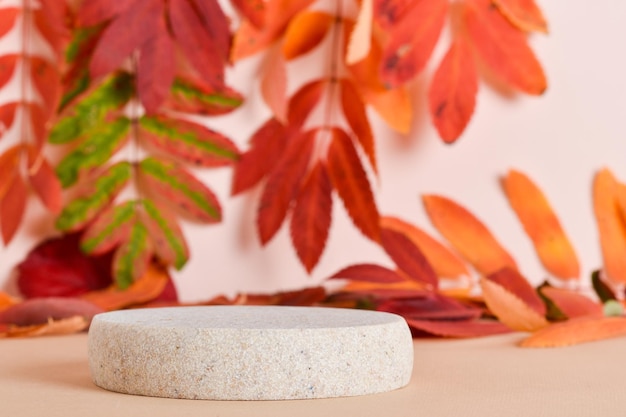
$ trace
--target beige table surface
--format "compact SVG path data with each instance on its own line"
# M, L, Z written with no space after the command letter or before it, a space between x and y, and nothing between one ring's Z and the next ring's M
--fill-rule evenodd
M91 417L228 416L287 416L291 417L368 416L525 416L626 416L626 338L597 342L568 348L531 350L514 347L524 335L518 334L468 340L415 340L415 365L410 385L397 391L375 395L337 399L253 402L232 402L164 399L126 395L105 391L92 384L87 364L87 335L81 334L69 336L0 340L0 416L13 417L38 416Z

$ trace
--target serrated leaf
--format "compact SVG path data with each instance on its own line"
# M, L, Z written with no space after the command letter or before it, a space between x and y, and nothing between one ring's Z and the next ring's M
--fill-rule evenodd
M327 82L326 80L313 80L302 86L291 98L289 102L287 120L288 118L288 124L292 129L296 129L302 127L312 111L319 102L320 100Z
M522 347L557 347L568 346L626 335L626 317L580 317L559 323L555 323L534 333L519 344Z
M94 255L101 254L109 251L117 246L128 238L136 218L136 201L128 201L121 204L106 208L87 229L82 236L80 245L82 250L87 253Z
M62 187L52 167L42 154L35 147L30 147L28 151L28 180L31 187L44 205L52 214L57 214L61 211L63 202L62 195Z
M264 0L232 0L232 3L235 7L245 18L248 21L256 28L263 28L265 21L265 16L266 6Z
M91 91L74 107L69 115L62 117L52 129L49 136L49 141L54 144L61 144L70 142L86 134L91 130L98 127L104 121L106 116L113 110L119 109L123 105L129 100L133 93L133 78L131 74L122 72L110 76Z
M423 70L434 49L446 19L449 1L445 0L417 0L398 22L391 27L389 40L384 49L380 69L381 80L386 84L395 87L399 86L412 79Z
M292 18L289 23L282 42L282 50L284 57L288 60L294 59L303 55L309 52L321 42L328 32L334 20L333 16L327 13L319 11L302 11Z
M20 174L12 175L12 180L9 184L4 195L0 201L0 225L4 244L8 245L15 235L21 223L25 211L27 198L28 194L28 190Z
M428 93L428 97L430 112L433 122L438 131L439 135L445 143L454 143L464 131L471 118L475 108L476 97L478 89L478 77L473 57L469 45L463 38L455 40L441 62L431 82Z
M506 267L486 276L485 279L494 282L499 285L505 290L514 295L541 316L546 316L546 305L533 287L518 271Z
M358 141L369 160L371 166L375 173L378 174L378 169L376 157L375 144L372 131L363 101L352 83L346 79L341 79L341 102L344 115Z
M368 54L371 47L372 37L372 31L374 0L363 0L361 3L355 26L350 36L349 42L347 47L346 62L349 65L364 59Z
M55 110L34 102L22 104L22 117L29 121L29 122L23 135L28 138L33 147L35 148L37 153L41 153L43 148L46 143L48 130L47 125L50 116L49 112Z
M45 112L47 118L53 115L59 103L61 91L60 86L61 77L57 68L51 62L39 57L30 57L30 71L31 79L40 95L42 99Z
M439 320L418 320L408 318L407 323L411 328L423 331L437 336L461 338L468 337L478 337L489 336L507 333L511 331L508 327L496 321L476 320L449 321Z
M151 157L143 160L139 163L138 178L143 188L154 198L170 205L184 214L200 222L212 223L221 221L221 208L217 199L213 192L197 179L177 164Z
M393 270L376 264L358 264L349 266L338 271L328 278L331 279L347 279L352 281L378 283L387 284L389 283L404 282L405 278Z
M329 176L355 226L367 237L376 242L380 241L379 215L366 173L362 166L351 139L342 129L332 128L332 138L327 155Z
M290 229L291 240L301 262L309 274L317 264L325 248L331 222L332 206L332 186L324 165L319 161L311 170L299 190L291 216Z
M173 58L175 55L174 44L167 32L164 19L159 19L158 28L158 32L144 43L141 47L137 68L137 93L140 101L148 114L154 114L161 106L170 92L170 88L175 77L175 62Z
M162 206L158 206L150 200L146 199L142 200L143 209L141 216L142 221L148 230L155 254L165 265L172 265L178 270L182 269L189 257L189 250L181 229L174 215L166 208Z
M230 19L225 14L222 9L218 0L193 0L196 11L211 39L212 43L209 47L214 47L222 59L222 62L227 62L230 50L231 44Z
M601 317L603 314L603 309L602 305L593 301L589 298L579 293L564 289L547 286L542 286L540 290L541 294L547 298L556 305L557 308L568 318L572 318L584 316L596 316Z
M130 120L126 118L122 117L109 124L104 124L98 128L91 131L90 136L75 149L63 158L56 168L56 173L63 187L67 188L75 183L78 180L80 172L101 166L110 159L113 154L128 140L128 133L130 126Z
M487 275L506 267L517 269L516 263L508 252L504 249L485 225L465 208L451 200L442 196L432 195L424 195L422 199L427 213L432 223L465 260L472 264L481 274Z
M243 102L243 98L240 93L226 86L218 90L214 89L197 81L178 77L174 81L171 88L171 94L166 100L165 106L174 110L182 112L213 116L227 114L238 108Z
M19 56L16 54L8 54L0 56L0 88L4 87L9 81L13 77Z
M524 33L513 27L493 4L491 0L471 0L463 3L465 7L464 18L468 33L479 55L497 76L509 86L531 95L540 95L544 93L547 87L547 81L542 67L527 42Z
M207 167L215 167L231 165L238 157L238 149L230 139L202 125L193 122L180 119L174 119L161 115L150 117L142 117L139 122L140 128L140 140L160 151L167 156L173 156L195 165Z
M82 3L77 16L77 22L78 26L91 26L111 19L124 12L132 5L140 0L117 0L113 2L109 0L90 0Z
M548 27L546 19L534 0L494 0L494 3L508 20L514 25L520 29L526 31L535 31L544 33L548 33Z
M18 15L21 13L21 9L14 7L9 7L0 9L0 37L2 37L8 33L15 25L17 20Z
M393 230L382 228L380 232L382 247L395 263L410 279L427 285L434 289L438 287L437 275L428 261L419 248L407 237L399 232Z
M283 223L289 208L297 194L302 180L308 168L318 130L314 129L305 132L290 139L286 149L269 176L262 193L257 214L257 228L261 242L264 246L275 234Z
M147 228L141 222L135 222L132 226L127 240L122 243L116 251L113 261L113 275L115 282L120 289L127 289L134 282L144 275L151 260L153 253Z
M127 162L121 162L107 168L102 172L94 176L93 180L89 182L88 188L83 194L67 204L57 219L55 224L58 229L65 231L79 230L97 216L116 196L131 178L131 165Z

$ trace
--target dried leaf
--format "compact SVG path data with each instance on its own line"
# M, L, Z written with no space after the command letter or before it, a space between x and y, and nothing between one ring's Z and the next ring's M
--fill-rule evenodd
M545 33L548 33L548 27L546 19L534 0L494 0L494 3L508 20L514 25L520 29L529 32L533 31Z
M491 312L504 324L514 330L523 331L535 331L548 325L547 320L517 296L507 290L499 284L493 281L483 278L480 282L486 304Z
M550 204L540 189L522 172L510 170L507 175L502 181L503 186L510 204L516 213L526 232L533 242L536 251L543 265L549 272L562 279L566 280L580 278L580 269L578 259L574 250Z
M299 191L293 209L290 225L291 240L301 262L309 274L317 264L325 247L331 222L332 202L332 186L324 165L319 161L310 171Z
M294 59L309 52L317 46L324 38L334 20L333 16L327 13L318 11L302 11L291 19L285 33L282 44L282 52L286 60Z
M453 43L441 62L432 80L428 93L429 106L432 119L434 124L445 143L454 143L464 131L471 118L475 108L476 95L478 90L478 78L472 53L467 42L462 38L458 38Z
M561 347L622 336L626 335L626 317L579 317L568 321L552 324L534 333L520 343L520 347Z
M332 128L332 141L328 150L328 170L330 178L355 226L367 237L376 242L380 242L379 215L369 183L367 176L360 162L359 157L349 136L342 130L338 128Z
M355 26L350 36L349 42L347 47L346 62L349 65L353 64L365 58L368 54L371 47L372 37L372 31L374 0L363 0L361 3Z
M476 337L496 335L510 332L510 329L504 325L496 321L474 320L451 321L433 320L423 320L407 319L407 322L411 328L423 331L437 336L446 337Z
M618 185L617 181L609 169L605 168L596 173L593 184L593 204L595 216L598 228L602 254L604 271L610 281L614 283L626 283L626 238L626 219L622 217L619 208L618 197Z
M475 217L463 207L449 199L435 195L426 195L422 198L427 213L433 224L455 249L483 275L487 275L505 267L517 269L515 261L509 254L497 241L488 229Z
M3 241L5 245L9 245L21 223L25 212L28 190L24 181L20 175L14 175L0 203L0 223Z
M569 319L584 316L603 316L603 310L602 305L595 302L583 295L569 290L548 286L544 286L539 290L543 295L556 305L556 307Z
M417 246L407 237L403 234L390 229L382 228L380 232L382 246L386 252L400 269L411 279L429 286L435 290L438 285L437 275L426 258Z
M391 230L402 233L414 243L420 250L433 268L437 276L441 277L450 278L468 277L471 274L465 265L452 251L417 227L398 218L387 216L381 218L381 228Z
M528 45L524 33L513 27L493 4L491 0L473 0L464 2L465 8L464 18L469 35L480 56L496 75L509 86L531 95L540 95L544 93L547 87L547 81L541 65Z
M347 279L353 281L364 282L381 283L385 284L406 281L404 277L399 274L395 271L385 267L374 264L360 264L347 267L333 274L329 279Z
M362 148L369 160L371 166L375 173L378 173L374 139L372 131L366 111L364 103L361 98L356 89L350 81L346 79L342 79L340 83L341 87L341 100L342 108L345 118Z

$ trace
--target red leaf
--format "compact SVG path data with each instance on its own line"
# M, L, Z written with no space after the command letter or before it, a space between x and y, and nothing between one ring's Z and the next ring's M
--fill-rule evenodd
M374 264L359 264L347 267L333 274L329 279L348 279L354 281L380 283L387 283L402 282L406 279L395 271L385 267Z
M0 56L0 88L4 87L6 84L13 76L18 58L18 54L9 54Z
M29 180L31 186L44 205L51 213L56 214L60 213L63 205L62 188L60 183L53 169L43 155L34 147L30 147L28 152Z
M287 75L286 62L282 55L278 49L274 49L269 52L263 67L261 79L261 91L263 99L273 113L274 117L282 123L287 123Z
M284 125L280 123L277 119L272 118L254 133L251 139L252 145L250 149L242 154L234 169L232 189L232 194L235 195L244 192L258 183L264 176L268 174L278 161L283 152L289 136Z
M151 38L156 35L158 25L164 10L162 0L143 0L134 2L104 30L92 56L89 68L91 77L95 78L109 73L118 68L122 63L136 48L140 48ZM177 1L172 3L176 4L188 2Z
M260 29L264 26L265 20L265 10L266 8L264 0L232 0L232 3L237 9L251 24Z
M481 316L482 312L479 308L469 307L453 299L434 292L428 296L410 299L393 299L382 302L376 309L380 311L388 312L400 315L406 319L427 320L464 320L477 319Z
M110 19L124 12L128 9L135 3L139 3L141 0L118 0L114 1L106 0L91 0L83 2L77 16L77 24L80 26L92 26Z
M46 143L48 135L48 126L50 118L56 109L56 105L51 107L47 106L44 107L38 103L33 102L27 103L22 106L23 112L23 117L30 121L30 133L32 136L30 141L34 147L37 153L40 153Z
M28 192L26 185L20 175L14 175L13 180L10 184L4 196L0 202L0 222L3 241L6 245L10 243L16 232L22 220L25 211Z
M305 122L312 110L319 102L325 86L327 82L324 80L316 80L308 83L301 87L292 97L289 102L288 117L289 126L293 128L300 128Z
M319 45L328 32L333 22L334 17L328 13L317 11L311 11L305 10L293 17L290 22L285 33L282 43L282 51L285 59L291 60L306 54Z
M15 25L18 16L21 12L21 10L17 8L13 7L7 7L9 8L4 8L0 10L0 37L6 35Z
M217 0L193 0L197 12L205 28L211 39L211 44L204 47L214 46L221 57L223 62L227 62L230 50L231 41L230 30L230 21L224 13Z
M225 57L221 55L217 42L206 29L202 21L195 11L192 5L187 1L169 1L169 19L175 40L180 49L199 76L213 88L220 88L224 83L223 75L224 69Z
M535 290L526 279L517 271L507 267L499 270L486 276L487 279L498 284L505 289L516 296L537 313L542 316L546 316L546 306Z
M423 331L437 336L448 337L477 337L494 335L512 332L509 328L499 322L493 321L483 321L479 320L473 321L468 321L464 320L458 321L426 320L407 319L407 323L411 328Z
M15 119L16 110L18 105L18 102L10 102L0 106L0 138L11 128Z
M543 14L537 5L534 0L494 0L494 3L508 20L514 25L520 29L526 31L536 31L546 33L548 32L547 23Z
M318 262L326 243L331 222L332 204L332 187L323 163L318 162L309 173L300 190L296 199L291 218L290 227L291 239L300 260L309 274Z
M547 286L543 286L540 290L543 295L555 304L558 309L569 318L572 318L584 316L603 316L603 309L602 305L593 301L589 298L581 294L568 290Z
M24 148L20 145L15 145L3 152L0 156L0 201L5 196L11 185L14 176L18 175L18 171L21 153Z
M447 143L453 143L462 133L466 127L474 111L476 96L478 89L478 79L474 61L469 46L465 40L459 38L453 43L440 64L432 80L428 94L430 113L441 138Z
M66 2L54 0L45 0L40 2L42 8L33 10L34 23L37 29L43 37L50 45L59 59L63 56L63 51L70 34L67 25L68 11Z
M68 297L80 295L90 291L105 288L113 282L110 271L111 255L107 254L102 256L88 256L81 251L79 246L80 234L70 234L50 239L39 244L29 252L27 256L17 267L18 274L17 283L20 291L26 298L47 297Z
M437 288L438 282L435 272L430 264L421 251L409 238L402 234L393 230L383 228L380 232L381 240L383 248L401 270L406 273L409 278L417 282L430 285L434 288Z
M64 297L51 297L47 298L33 298L12 306L0 312L0 323L13 324L11 325L24 326L48 323L50 319L57 320L77 316L81 316L90 321L94 315L104 312L101 308L90 302L84 300Z
M54 67L51 63L44 59L39 57L30 57L30 68L32 80L43 100L43 107L45 110L45 117L48 118L55 112L58 106L61 93L60 83L61 79L58 69Z
M175 76L174 45L166 30L164 19L160 19L158 33L142 45L137 72L137 89L140 100L148 114L155 113L170 93L170 89Z
M318 130L311 130L291 139L283 155L270 174L261 196L257 220L257 227L262 245L266 244L279 229L293 200L296 196L302 180L308 167Z
M464 2L465 8L465 20L468 33L480 56L496 75L502 79L508 85L528 94L537 95L543 94L547 87L547 82L541 65L528 45L524 33L513 27L493 4L491 0L472 0Z
M344 131L337 128L332 128L332 141L328 150L328 171L332 182L353 222L364 235L376 242L380 241L379 215L369 183L365 172L350 138Z
M367 156L374 172L378 174L378 168L376 158L375 145L373 136L366 111L364 103L351 81L342 78L341 83L341 97L342 109L348 123L354 134L358 140L363 150Z
M414 0L374 0L374 20L380 25L382 29L387 30L391 29L406 13L414 3Z
M393 87L401 85L413 78L424 68L436 44L446 19L448 7L448 0L418 0L402 17L400 21L391 28L390 39L384 50L380 71L381 80Z

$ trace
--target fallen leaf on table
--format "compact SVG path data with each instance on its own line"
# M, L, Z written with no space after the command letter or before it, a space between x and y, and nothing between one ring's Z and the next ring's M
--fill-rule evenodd
M46 298L38 298L28 299L0 311L0 323L21 326L44 324L52 320L58 320L76 316L84 317L88 324L94 315L103 312L102 309L90 302L78 298L60 297L50 297Z
M474 337L487 336L507 333L512 332L510 328L497 321L477 320L470 321L464 320L457 321L437 320L423 320L407 319L407 323L412 329L416 329L434 335L444 337Z
M536 332L521 342L519 346L526 347L560 347L567 346L626 335L626 317L582 317L576 318L563 322L555 323Z
M547 298L566 316L571 319L572 318L584 316L594 316L598 317L603 315L603 309L602 305L595 302L589 298L581 294L569 290L547 286L540 287L540 292Z
M508 268L504 268L484 277L488 280L496 283L512 294L516 296L527 305L541 316L545 316L546 312L546 307L540 296L537 293L534 287L530 285L529 281L516 270Z
M49 335L62 335L76 333L86 329L89 325L89 321L82 316L75 316L58 320L54 320L50 319L47 323L34 325L22 326L9 326L4 329L0 328L0 338L25 337L29 337Z
M18 300L6 293L2 291L0 291L0 311L1 311L19 302L18 301Z

